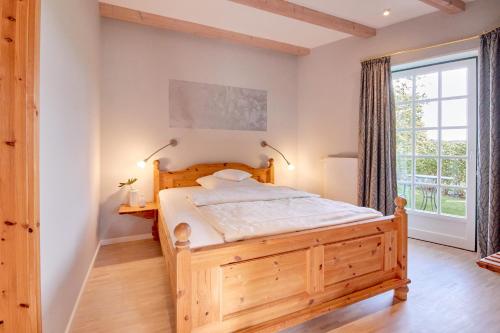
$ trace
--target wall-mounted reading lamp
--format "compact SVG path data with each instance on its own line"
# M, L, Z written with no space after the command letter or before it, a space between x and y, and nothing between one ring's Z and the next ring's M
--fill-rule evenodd
M294 170L295 168L296 167L292 164L290 162L284 155L284 154L279 151L279 150L274 147L270 145L265 141L262 141L261 144L262 147L268 147L272 149L281 155L285 161L286 161L288 170Z
M164 149L169 146L175 147L178 143L177 140L173 139L171 139L169 143L156 150L152 153L146 158L145 159L138 162L137 161L137 166L141 168L145 168L146 164L150 158L160 151Z

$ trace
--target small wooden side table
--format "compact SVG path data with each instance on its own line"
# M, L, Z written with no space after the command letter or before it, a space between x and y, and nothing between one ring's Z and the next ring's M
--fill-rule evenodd
M144 207L132 207L126 204L122 204L119 208L118 213L121 215L131 215L147 219L153 219L152 232L153 239L157 241L159 240L158 227L158 207L156 203L152 202L148 202Z

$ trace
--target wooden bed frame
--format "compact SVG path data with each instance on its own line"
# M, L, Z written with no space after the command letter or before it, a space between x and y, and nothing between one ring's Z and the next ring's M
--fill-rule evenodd
M177 224L175 231L176 243L171 240L161 209L159 209L159 233L162 249L167 265L175 308L176 332L273 332L308 320L343 306L392 290L396 299L406 301L410 281L407 277L407 215L405 210L406 200L398 197L395 201L397 207L394 215L363 221L344 224L190 249L190 226L185 223ZM158 192L166 188L195 186L198 178L226 168L245 170L260 182L274 183L273 159L266 168L254 168L238 163L201 164L176 172L160 171L159 161L154 161L154 197L158 204Z

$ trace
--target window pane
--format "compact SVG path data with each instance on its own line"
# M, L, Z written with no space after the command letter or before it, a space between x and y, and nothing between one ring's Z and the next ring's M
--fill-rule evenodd
M411 184L405 183L397 183L397 195L403 197L407 200L407 204L406 208L412 208L412 203L411 192L412 194Z
M464 159L442 159L441 174L441 183L445 185L462 186L466 186L467 165L467 161Z
M466 98L462 99L446 100L442 101L442 127L451 126L467 126L467 99Z
M402 157L398 157L397 160L397 177L398 181L406 181L411 182L412 180L413 168L412 158Z
M412 91L413 87L412 80L411 76L409 77L404 77L393 80L393 89L395 97L396 102L410 102L412 98Z
M417 185L415 189L415 209L430 212L437 212L437 187L428 185Z
M396 105L396 128L400 129L403 128L411 128L412 126L412 109L411 104L407 104L406 103L402 104Z
M431 158L416 158L415 163L416 163L416 167L415 182L420 183L433 184L437 184L437 159Z
M466 189L442 188L441 191L441 213L451 215L463 217L467 216L466 215Z
M450 129L448 130L442 130L441 135L441 155L446 156L467 156L467 129Z
M438 127L438 102L437 102L417 103L415 106L415 127L419 128L426 127Z
M456 69L442 72L442 97L446 97L461 96L467 95L467 68L459 68L461 69Z
M437 155L438 151L438 130L424 130L420 131L416 131L416 155Z
M416 94L415 99L423 99L438 98L438 73L438 72L421 75L416 75Z
M396 135L396 145L397 153L403 155L411 155L412 153L412 144L413 142L412 135L411 131L398 131Z

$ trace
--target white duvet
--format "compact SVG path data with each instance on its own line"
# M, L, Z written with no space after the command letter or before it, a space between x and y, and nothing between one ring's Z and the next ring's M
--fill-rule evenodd
M317 195L292 189L287 187L256 185L252 186L230 187L193 193L188 197L205 218L217 231L221 233L227 242L262 236L296 231L368 219L383 216L380 212L367 208L355 206L350 204L321 198Z

